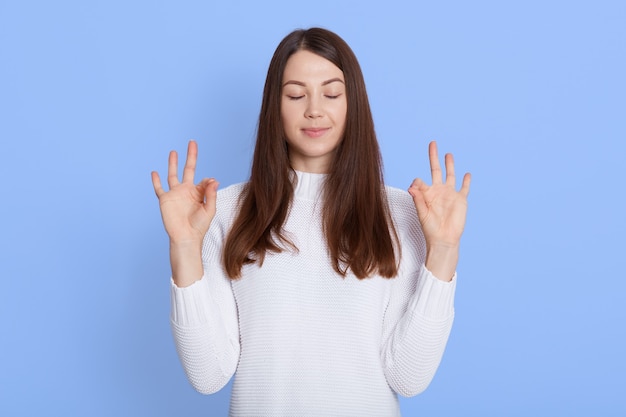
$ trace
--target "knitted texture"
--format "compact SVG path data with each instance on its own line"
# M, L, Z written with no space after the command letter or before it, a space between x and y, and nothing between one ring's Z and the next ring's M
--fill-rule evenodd
M399 275L391 280L376 276L361 280L349 274L344 279L333 270L322 229L320 196L325 175L297 172L297 182L292 206L284 229L299 251L286 250L281 253L267 253L262 268L255 264L243 266L241 279L230 281L221 265L222 245L237 212L242 183L218 191L217 213L205 238L203 248L204 276L186 289L171 285L172 305L171 323L179 357L193 387L203 393L213 393L221 389L235 373L230 409L230 416L400 416L397 394L408 396L417 395L428 386L441 360L453 321L453 303L457 276L450 282L439 281L424 267L425 243L412 199L407 192L387 186L388 200L402 249Z

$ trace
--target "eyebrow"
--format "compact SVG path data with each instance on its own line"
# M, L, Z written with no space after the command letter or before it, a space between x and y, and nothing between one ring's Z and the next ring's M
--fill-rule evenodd
M337 77L325 81L320 85L325 86L334 82L340 82L344 84L345 84L345 82L339 78ZM300 81L293 80L289 80L283 84L283 87L287 85L292 84L300 86L306 86L306 84Z

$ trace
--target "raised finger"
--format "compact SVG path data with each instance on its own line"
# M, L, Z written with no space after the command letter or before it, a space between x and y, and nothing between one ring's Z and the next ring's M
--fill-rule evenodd
M188 145L186 161L183 171L182 182L189 182L193 183L194 179L198 151L196 141L191 140Z
M435 141L431 141L429 145L429 156L431 172L432 180L432 184L440 184L443 182L442 175L441 167L438 159L438 155L437 146Z
M455 177L454 162L453 155L449 153L445 155L446 178L446 184L454 186L455 184Z
M466 173L464 176L460 192L463 196L467 197L470 189L471 175L470 173Z
M159 175L156 171L152 171L151 174L152 181L155 193L159 199L165 192L162 187L162 186Z
M178 167L178 156L176 151L171 151L169 155L168 166L168 184L170 189L179 184L177 175Z

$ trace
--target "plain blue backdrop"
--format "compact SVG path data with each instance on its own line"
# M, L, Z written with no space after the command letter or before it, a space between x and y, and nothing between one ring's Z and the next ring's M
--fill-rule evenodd
M323 26L337 32L351 45L362 64L384 159L387 184L406 189L414 177L429 179L427 142L437 139L441 151L455 153L458 172L473 172L468 224L463 238L456 306L457 317L440 370L426 393L400 402L405 416L626 416L624 274L626 127L626 3L622 1L338 1L18 1L0 0L0 280L0 416L226 416L230 387L210 397L195 393L184 377L170 333L168 244L150 180L151 169L165 175L168 150L184 151L189 138L200 141L199 176L215 176L223 186L247 179L265 72L274 49L282 37L297 27Z

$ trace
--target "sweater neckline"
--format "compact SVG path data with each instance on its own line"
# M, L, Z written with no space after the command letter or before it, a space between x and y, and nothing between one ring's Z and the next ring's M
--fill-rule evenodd
M324 184L327 174L312 173L294 170L295 174L294 194L294 198L305 200L310 200L314 201L321 198Z

